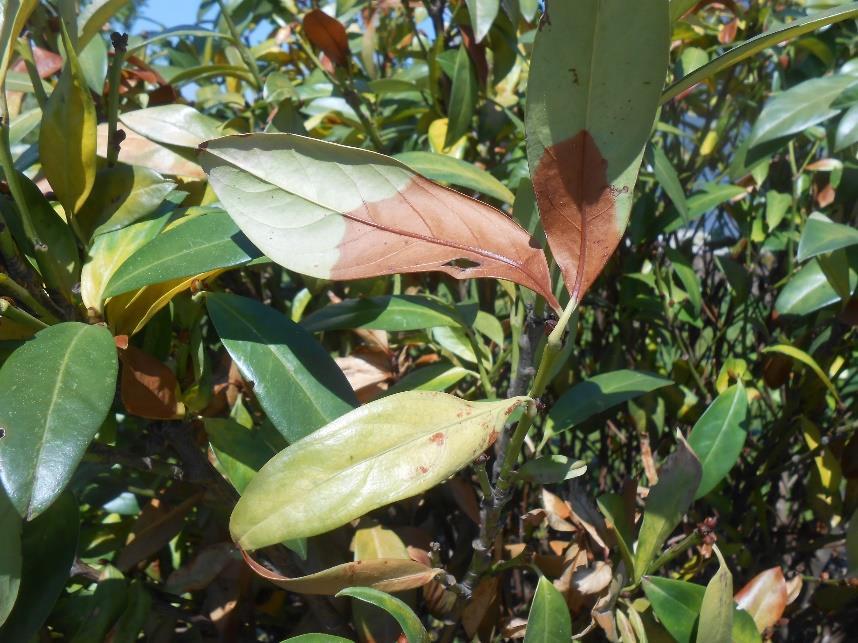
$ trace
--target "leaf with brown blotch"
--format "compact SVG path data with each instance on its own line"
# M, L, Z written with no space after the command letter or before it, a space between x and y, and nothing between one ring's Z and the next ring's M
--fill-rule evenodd
M503 212L453 190L435 184L394 159L376 153L289 134L256 134L218 138L202 145L201 162L222 205L249 239L273 261L298 273L334 280L346 280L409 272L442 271L458 279L489 277L513 281L542 295L555 309L559 306L552 293L545 255L525 230Z
M669 3L659 0L583 0L553 3L549 19L542 23L536 36L528 83L526 121L528 158L534 190L548 242L560 268L573 301L579 301L604 268L621 239L630 215L633 191L644 148L652 131L667 67L669 43Z
M781 567L774 567L760 573L752 579L736 594L734 598L738 608L745 610L752 616L760 632L776 624L783 614L788 600L788 588Z
M242 550L244 559L254 572L278 586L289 591L306 594L325 595L334 595L343 589L360 586L373 588L390 593L421 587L431 581L444 570L431 568L411 560L399 559L379 559L353 562L339 565L310 575L294 578L283 576L264 567Z
M344 26L336 19L318 9L313 9L304 16L303 23L304 31L310 42L321 50L337 65L345 65L350 57L350 52L348 44L348 37Z
M172 371L158 360L132 345L128 345L124 350L120 350L119 355L122 366L122 372L120 392L123 404L128 412L132 415L149 419L162 420L173 419L182 415L185 407L176 399L177 380Z

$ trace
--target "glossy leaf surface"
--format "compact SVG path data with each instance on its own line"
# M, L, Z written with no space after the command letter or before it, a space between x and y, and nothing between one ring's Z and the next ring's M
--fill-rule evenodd
M526 633L524 639L525 643L568 643L572 636L571 620L568 607L563 596L546 577L542 575L539 579L537 587L528 616Z
M368 587L351 587L340 591L336 596L341 597L347 596L379 607L394 617L400 626L409 643L429 643L429 636L418 617L414 613L403 601L387 593Z
M126 259L112 275L105 288L105 296L109 297L168 280L205 273L217 269L242 265L259 258L261 254L249 241L225 212L217 211L191 218L157 236Z
M405 392L372 402L341 417L284 450L267 463L250 484L232 514L230 528L233 537L244 549L257 549L286 539L310 536L326 532L384 505L419 494L441 482L473 460L495 440L510 414L527 402L526 398L477 403L465 401L443 393Z
M222 342L243 374L254 385L254 392L267 415L279 432L291 442L297 441L352 409L356 404L352 390L342 373L328 354L308 332L280 313L254 300L229 294L209 293L206 299L207 309ZM289 538L285 536L274 542Z
M858 244L858 228L834 222L819 213L812 213L808 219L802 231L797 253L797 261L802 262L825 253L830 253L840 249Z
M732 643L733 616L735 607L733 601L732 576L717 545L713 547L719 562L719 569L707 584L701 605L699 622L697 632L697 642L702 643Z
M0 551L0 628L2 626L14 606L18 593L21 581L22 558L21 543L21 532L22 520L2 489L0 489L0 541L4 544Z
M552 304L546 259L540 250L531 246L530 236L502 212L424 179L402 164L383 155L288 134L257 134L243 137L226 137L209 142L200 158L213 188L227 211L254 244L275 262L300 273L328 279L353 279L401 272L439 270L458 278L493 277L512 280L545 295Z
M650 135L667 67L669 36L668 2L649 0L630 3L620 0L585 0L577 3L563 2L550 7L550 18L541 25L535 41L527 92L527 149L531 176L547 238L573 300L580 300L603 268L618 245L629 218L632 195L644 147Z
M500 0L466 0L466 4L470 15L472 29L477 42L482 41L488 33L498 14L500 4Z
M737 605L752 616L759 631L763 632L766 628L774 626L781 617L787 604L788 593L785 579L781 567L774 567L758 574L737 592L735 599Z
M548 415L556 431L564 430L583 422L593 416L625 402L660 388L674 384L671 380L649 373L623 369L597 375L570 388L554 405Z
M747 419L748 409L747 394L742 384L736 384L719 395L696 423L688 439L689 444L699 459L702 467L702 477L694 499L700 498L710 492L727 474L736 463L740 455L747 436Z
M73 322L68 322L44 329L9 357L0 369L0 424L7 433L0 443L0 479L18 513L30 520L43 512L60 494L70 479L86 448L102 424L113 401L118 367L114 340L105 328Z
M455 308L436 298L425 296L403 295L389 295L358 299L351 299L327 306L309 315L302 320L301 326L312 332L360 328L390 331L410 331L445 326L453 327L462 325L462 319Z

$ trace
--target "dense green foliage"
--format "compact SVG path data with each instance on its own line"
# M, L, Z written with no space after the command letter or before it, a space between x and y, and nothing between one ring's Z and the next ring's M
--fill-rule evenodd
M538 0L202 0L198 24L119 34L146 5L126 0L1 0L0 8L0 640L146 641L495 641L676 641L849 640L858 616L858 3L810 0Z

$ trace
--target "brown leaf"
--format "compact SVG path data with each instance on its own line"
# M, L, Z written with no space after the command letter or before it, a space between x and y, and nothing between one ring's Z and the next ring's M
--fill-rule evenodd
M365 351L361 351L345 357L336 357L335 361L344 374L361 402L372 400L380 390L378 386L393 378L394 374L391 372L389 356L385 353Z
M172 572L167 579L164 589L168 592L178 595L188 592L203 590L228 566L230 562L238 558L238 551L232 543L219 543L205 548L187 564Z
M722 26L719 32L718 39L720 44L730 44L735 40L738 28L738 18L735 18Z
M118 353L122 364L121 389L121 399L127 411L133 415L149 419L173 419L184 414L184 406L177 401L176 394L178 383L172 371L158 360L132 345Z
M816 200L819 207L823 208L827 207L833 203L836 197L836 191L832 185L829 183L821 190L820 190L816 196Z
M345 65L350 56L347 33L342 23L318 9L314 9L306 14L303 20L304 31L311 43L320 49L337 65Z
M478 630L492 608L497 609L499 578L494 576L482 580L474 591L471 599L466 605L462 614L462 623L469 641L476 636Z
M550 247L562 271L567 289L573 300L579 301L597 278L621 240L622 230L617 227L615 213L616 189L609 184L606 175L606 162L591 134L585 129L575 136L545 149L543 158L533 175L534 187L542 220Z
M64 62L62 56L48 50L35 46L33 49L33 58L39 77L43 79L47 78L58 72L62 69ZM12 70L20 72L26 71L26 62L22 59L20 59L12 66Z
M127 543L117 557L115 565L120 571L127 572L138 563L148 558L165 546L180 532L184 524L184 519L202 497L202 492L192 496L174 508L167 507L160 498L154 498L143 510L132 527Z
M479 525L480 521L479 512L479 503L473 486L465 481L458 477L454 477L446 483L456 503L465 515L472 520L475 524Z
M610 583L613 575L613 571L610 565L601 561L595 561L592 566L581 568L575 571L572 577L572 587L581 594L586 596L600 594Z
M568 520L572 514L571 510L568 504L560 498L549 491L543 488L541 492L541 498L543 507L547 513L547 517L550 527L558 531L567 532L571 532L576 529Z
M781 567L774 567L760 573L748 582L735 596L735 601L738 607L748 612L753 618L760 632L776 624L781 617L787 604L789 592Z
M129 165L137 165L154 170L162 174L183 176L198 179L205 179L205 174L200 166L186 159L172 151L130 130L124 129L125 137L120 146L119 161ZM97 126L97 154L102 158L106 157L108 144L107 123L103 123Z
M354 562L343 564L306 576L295 578L285 577L269 570L251 558L246 552L242 551L245 560L254 572L278 586L289 591L306 594L333 595L348 587L366 586L390 593L421 587L432 581L443 570L431 568L411 560L395 559L380 559Z

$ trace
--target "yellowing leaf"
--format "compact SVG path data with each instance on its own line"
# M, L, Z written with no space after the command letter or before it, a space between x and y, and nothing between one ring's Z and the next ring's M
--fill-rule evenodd
M529 399L522 397L490 402L469 402L443 393L410 391L383 398L350 412L286 448L268 462L246 488L231 517L230 530L233 537L243 549L256 549L290 539L312 536L329 531L384 505L419 494L445 480L479 456L497 437L509 415Z
M93 187L96 171L96 116L95 107L78 60L68 35L63 24L62 36L66 55L66 65L54 90L47 103L40 131L39 146L42 169L64 210L67 217L73 216L85 201Z

